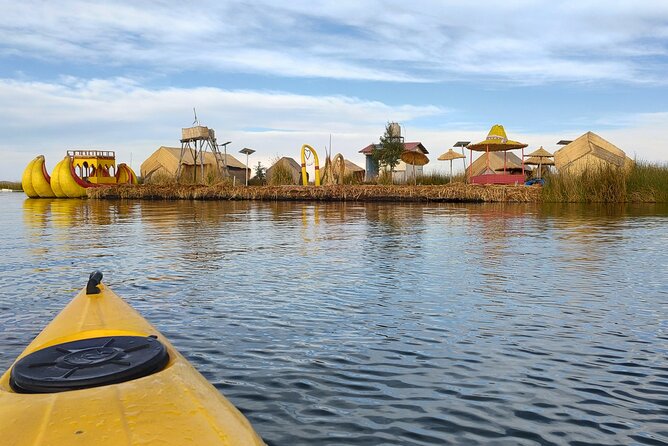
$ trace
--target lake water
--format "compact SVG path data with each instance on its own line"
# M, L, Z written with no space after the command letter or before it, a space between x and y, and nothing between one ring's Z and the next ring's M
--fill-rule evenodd
M17 192L0 194L0 370L5 370L26 345L78 291L94 268L104 271L105 282L159 328L188 359L248 417L260 435L271 445L434 445L457 444L542 445L655 445L668 443L668 207L657 205L629 206L282 203L244 202L133 202L69 200L29 200Z

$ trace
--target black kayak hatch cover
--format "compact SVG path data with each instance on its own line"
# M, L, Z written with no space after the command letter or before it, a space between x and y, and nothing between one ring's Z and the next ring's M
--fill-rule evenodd
M165 346L153 336L146 337L138 336L113 336L84 339L51 346L34 352L20 359L13 367L10 374L10 385L17 393L51 393L95 387L124 382L146 376L162 370L170 360Z

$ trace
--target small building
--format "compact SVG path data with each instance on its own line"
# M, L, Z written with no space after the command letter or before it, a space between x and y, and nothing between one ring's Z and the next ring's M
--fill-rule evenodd
M150 182L152 178L165 177L174 178L178 171L181 148L161 146L142 163L140 169L141 175L146 182ZM228 170L231 176L235 178L237 182L244 183L246 176L246 166L231 155L221 155L220 163L223 164L223 159L226 159ZM191 150L186 149L182 163L180 177L187 180L194 178L195 172L197 168L197 177L200 178L200 161L195 165L193 154ZM211 174L216 173L218 168L215 156L212 152L204 152L204 178L206 178Z
M282 157L271 166L267 168L266 175L267 184L300 184L301 180L301 165L297 161L290 157Z
M582 172L586 169L597 168L607 166L624 167L628 167L633 164L633 160L628 157L625 152L603 138L592 132L587 132L555 152L554 157L555 166L560 171L566 171L577 174Z
M374 150L382 149L382 145L372 143L357 152L364 154L366 159L366 170L365 181L369 181L378 177L379 171L379 163L373 157ZM393 181L405 182L409 179L423 174L423 165L414 165L408 164L400 160L398 165L394 169ZM400 124L393 122L389 124L389 134L391 139L402 142L405 151L418 151L425 155L429 153L421 142L405 142L404 138L401 134L402 130Z
M382 144L371 144L358 151L366 156L366 170L365 181L370 181L377 177L379 173L379 163L373 159L373 151L376 149L382 149ZM408 164L399 160L399 164L395 167L393 180L401 182L408 181L409 178L413 178L413 175L420 176L423 174L423 166L414 165ZM426 155L429 153L421 142L404 142L404 151L418 151Z

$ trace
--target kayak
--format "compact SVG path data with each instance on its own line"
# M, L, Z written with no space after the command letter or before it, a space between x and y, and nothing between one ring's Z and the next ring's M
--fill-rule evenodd
M2 445L94 445L98 446L149 445L265 445L246 418L177 351L162 334L110 289L101 283L102 273L92 273L87 285L51 322L29 345L0 379L0 437Z

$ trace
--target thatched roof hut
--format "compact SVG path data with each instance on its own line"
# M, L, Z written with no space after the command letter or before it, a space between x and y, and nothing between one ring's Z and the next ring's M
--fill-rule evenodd
M627 167L633 164L633 160L626 156L625 152L603 138L592 132L587 132L578 138L554 153L554 159L556 168L561 171L567 171L570 173L580 173L586 169L596 168L606 166Z
M476 159L467 169L467 174L469 177L487 174L495 174L504 169L504 153L506 157L506 171L522 171L522 161L518 156L511 152L504 152L496 151L483 154ZM488 165L488 158L489 160L489 168Z
M355 181L360 182L364 181L365 174L365 170L351 161L344 158L344 176L352 176ZM323 167L322 172L328 172L329 166L331 160L328 156L325 161L325 166ZM335 162L333 166L338 166Z
M363 182L365 174L365 169L357 165L348 159L344 159L345 163L345 174L354 176L358 180Z
M272 167L267 168L266 174L267 184L300 184L301 180L301 166L297 161L290 157L282 157L271 166ZM292 179L284 178L284 176L290 177Z
M145 181L150 182L152 178L163 177L174 178L178 170L181 148L177 147L169 147L161 146L142 163L140 169L141 175ZM226 159L229 172L233 176L237 178L237 181L245 181L246 166L234 157L228 154ZM181 177L187 179L193 178L193 172L195 168L199 169L199 159L197 166L195 166L193 154L191 150L186 150L182 162ZM205 179L209 174L217 172L217 166L214 154L210 152L204 152L204 173ZM198 169L197 175L199 178L200 174ZM220 156L224 158L225 154Z

